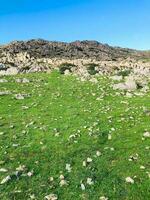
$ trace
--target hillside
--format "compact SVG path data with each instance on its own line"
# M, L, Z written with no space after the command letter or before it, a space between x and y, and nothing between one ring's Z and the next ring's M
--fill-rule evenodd
M16 42L0 47L0 161L0 199L5 200L115 200L150 200L150 164L149 160L150 156L150 67L149 52L143 52L129 49L125 49L102 44L94 41L86 41L69 43L51 42L40 40L33 40L25 42Z
M0 47L0 51L1 53L6 52L14 55L23 52L27 52L31 57L40 58L46 57L47 58L67 58L71 59L90 58L98 60L111 60L119 58L123 59L129 57L133 57L135 58L145 56L147 56L142 52L130 49L116 47L112 47L106 44L102 44L96 41L76 41L71 43L57 42L51 42L43 40L30 40L30 41L23 42L25 41L19 41L13 42L7 45L3 46Z
M75 65L77 74L79 74L78 72L83 70L86 66L92 63L98 66L102 74L105 71L109 72L113 70L114 66L119 68L123 66L125 68L135 68L139 67L143 68L147 67L147 63L149 63L150 55L149 51L137 51L135 50L116 47L112 47L108 45L99 43L95 41L78 41L70 43L56 42L51 42L43 40L31 40L26 42L20 41L13 42L7 45L0 47L0 74L5 74L5 75L21 73L37 72L41 71L43 72L52 71L52 70L60 67L60 65L67 63L67 64Z
M64 76L57 72L50 73L52 74L40 73L36 73L13 76L3 77L0 82L0 157L0 199L3 200L71 200L149 200L150 194L150 161L150 92L142 93L139 89L135 92L131 92L132 96L126 93L113 90L113 85L115 81L106 76L100 76L95 84L89 81L82 82L73 76Z

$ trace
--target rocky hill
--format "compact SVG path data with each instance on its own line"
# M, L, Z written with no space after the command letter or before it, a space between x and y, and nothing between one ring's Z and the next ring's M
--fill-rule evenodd
M75 59L86 58L90 58L98 60L113 60L119 58L136 57L145 56L147 55L143 52L130 49L116 47L112 47L106 44L102 44L96 41L76 41L71 43L57 42L51 42L44 40L38 39L40 40L32 40L24 42L25 41L16 41L4 46L0 46L0 54L6 53L10 53L11 55L15 55L19 53L25 53L23 52L29 53L30 57L39 58L64 58Z
M131 49L116 47L112 47L106 44L103 44L96 41L76 41L71 43L57 42L52 42L40 39L38 40L20 41L16 41L11 43L7 45L0 46L0 75L2 70L4 70L2 73L7 70L8 70L7 74L12 74L20 72L27 72L46 71L59 65L67 62L74 64L80 68L86 64L91 63L95 63L103 68L114 66L118 65L131 66L130 60L134 61L133 68L139 60L144 59L150 59L150 52L143 51L139 51ZM125 60L125 64L121 63ZM99 63L104 62L106 63Z

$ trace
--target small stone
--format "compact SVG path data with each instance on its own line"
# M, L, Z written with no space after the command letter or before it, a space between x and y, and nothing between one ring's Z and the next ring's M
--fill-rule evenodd
M8 176L4 178L1 182L1 184L4 184L11 180L11 178L8 174Z
M127 183L129 183L134 184L134 180L130 177L128 177L125 179Z
M111 140L112 138L111 134L108 134L108 140Z
M140 169L144 170L145 168L145 166L140 166Z
M24 171L26 167L25 165L21 165L15 169L18 171Z
M50 182L53 182L54 180L53 176L52 178L51 176L49 179Z
M33 194L31 194L30 197L30 199L36 199L35 195Z
M86 167L86 161L82 161L84 162L82 163L83 167Z
M33 176L33 171L29 172L27 174L28 178L29 177Z
M4 132L0 132L0 136L4 135Z
M62 175L60 175L59 179L60 177L60 180L63 180L65 177Z
M89 158L87 158L87 163L91 163L92 162L92 158L87 157Z
M9 82L5 79L0 79L0 83L4 83Z
M64 179L60 181L60 185L61 187L64 186L68 185L66 179L65 181Z
M24 96L20 94L16 94L15 97L15 99L19 100L23 100L24 98Z
M108 200L108 198L104 196L103 196L98 199L100 200Z
M27 106L22 106L22 109L25 110L29 109L29 107Z
M20 146L18 145L20 144L14 144L11 146L16 147Z
M87 178L87 184L89 185L93 185L94 183L92 180L92 178Z
M101 156L103 154L99 151L97 151L96 154L97 157Z
M71 165L70 164L66 164L66 170L69 172L71 172Z
M116 150L112 147L109 149L112 151Z
M82 182L81 184L81 189L84 190L85 190L85 186Z
M50 194L46 196L43 198L46 200L57 200L58 198L56 194Z
M7 172L8 170L4 168L0 168L0 172Z
M148 138L150 138L150 132L145 132L143 135L143 137Z
M112 126L111 131L115 131L115 127L114 129Z
M131 155L129 158L129 161L134 161L138 160L139 155L136 153L135 155Z

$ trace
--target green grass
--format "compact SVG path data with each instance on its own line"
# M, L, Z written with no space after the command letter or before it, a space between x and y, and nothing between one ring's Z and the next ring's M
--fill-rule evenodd
M5 173L0 172L0 181L8 175L13 174L19 165L25 165L28 171L34 171L33 176L23 176L15 177L8 182L0 186L0 200L26 200L31 199L30 195L34 194L37 200L43 200L46 195L53 193L57 195L59 200L99 200L100 196L105 196L112 200L150 200L150 179L146 172L150 172L150 150L146 150L146 146L150 146L150 139L142 140L142 136L145 130L150 131L150 117L143 112L144 107L150 110L150 92L143 96L135 96L128 98L123 95L116 95L116 92L111 89L111 81L106 77L100 77L98 84L93 84L89 82L80 82L75 77L69 76L64 76L55 72L51 74L30 74L6 77L8 83L0 83L0 91L9 90L12 94L4 96L0 96L0 132L5 132L0 137L0 168L4 168L9 171ZM20 100L15 100L14 95L19 93L30 94L30 97ZM67 186L60 187L59 183L61 174L63 174L68 182ZM14 79L25 77L29 79L30 83L16 83ZM128 161L129 157L137 153L140 159L132 162ZM81 165L89 157L94 160L85 167ZM134 184L126 183L125 177L134 177ZM94 181L94 185L87 185L86 181L88 177ZM65 168L67 163L71 165L71 172L69 173ZM80 184L81 180L87 188L82 192ZM103 154L99 157L95 157L97 150ZM108 134L112 133L112 139L108 141ZM76 134L76 137L69 139L69 135ZM141 165L145 166L145 170L140 169ZM23 105L29 107L29 109L23 109ZM54 177L54 181L50 182L50 177ZM12 144L19 144L16 147ZM112 127L116 130L111 131Z
M146 58L144 59L140 59L140 61L142 61L146 63L150 62L150 58Z

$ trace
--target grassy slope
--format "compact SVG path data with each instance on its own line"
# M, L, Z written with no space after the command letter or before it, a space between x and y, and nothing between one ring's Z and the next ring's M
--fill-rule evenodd
M0 128L0 132L5 132L0 137L0 161L5 161L0 167L8 169L8 173L0 173L0 181L5 177L15 171L16 167L22 164L26 165L29 170L34 170L34 175L31 177L21 177L18 179L13 179L4 185L0 185L0 199L5 200L27 200L31 194L35 194L36 199L41 200L47 195L51 193L57 194L60 200L76 200L80 199L93 200L98 200L100 196L105 196L110 199L127 200L150 200L150 180L147 176L146 171L150 172L150 151L144 148L149 145L149 139L142 141L142 136L145 129L150 130L150 117L145 115L143 111L143 107L150 109L150 94L140 97L129 98L122 96L116 96L114 91L110 89L110 81L106 78L101 78L98 84L86 83L82 83L71 77L62 76L56 73L50 75L46 74L39 74L19 75L18 77L26 77L33 81L25 84L17 83L13 80L17 77L8 77L9 83L0 83L0 88L1 92L5 88L13 93L12 95L0 96ZM20 100L15 100L13 95L18 93L29 93L31 97ZM70 185L62 187L59 186L59 177L62 173ZM139 153L139 159L134 162L128 162L129 156L136 153ZM125 182L125 178L129 176L132 177L136 176L134 185L129 184ZM88 157L92 158L93 162L86 167L82 167L82 163ZM93 179L94 185L90 186L86 184L86 179L89 177ZM69 174L65 168L66 163L71 164L72 170ZM116 129L112 133L112 140L108 140L108 135L112 127ZM81 179L86 187L85 191L81 191L80 184ZM96 151L102 151L102 156L95 158ZM76 139L69 140L69 136L77 133ZM59 131L59 136L55 137L55 127ZM49 181L50 176L54 177L54 183ZM23 111L22 106L27 106L30 108ZM140 169L141 164L145 166L145 170ZM35 122L28 127L25 126L31 122ZM103 97L103 100L96 100L98 97ZM13 144L19 144L19 147L13 147ZM110 150L113 146L114 151ZM13 129L10 125L14 125Z

